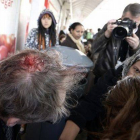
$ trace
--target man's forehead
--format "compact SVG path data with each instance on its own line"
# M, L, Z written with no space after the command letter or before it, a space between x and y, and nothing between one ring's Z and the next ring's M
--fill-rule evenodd
M128 18L136 22L136 23L140 23L140 14L136 15L138 16L133 16L130 12L126 12L122 17L123 18Z

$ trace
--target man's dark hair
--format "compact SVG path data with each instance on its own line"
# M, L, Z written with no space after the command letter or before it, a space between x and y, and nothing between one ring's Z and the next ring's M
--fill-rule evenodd
M130 4L126 6L123 12L123 16L126 12L130 12L132 15L133 16L135 17L139 15L140 17L140 4L138 3L132 3L134 4Z
M67 68L62 65L62 60L58 52L54 50L50 49L51 50L41 52L37 50L25 50L6 59L0 62L0 116L3 118L14 117L18 118L27 122L38 122L50 120L49 121L55 122L60 119L64 115L68 115L68 112L66 108L67 103L62 101L61 96L64 96L66 91L70 90L77 81L78 79L80 80L79 76L77 75L78 71L74 68Z

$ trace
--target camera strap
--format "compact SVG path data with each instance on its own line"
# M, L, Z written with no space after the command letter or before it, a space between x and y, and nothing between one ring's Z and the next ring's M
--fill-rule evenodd
M127 42L125 41L127 40L123 40L121 43L120 50L119 48L119 53L120 61L122 62L127 58L127 54L129 49L129 46Z
M118 58L117 55L117 47L113 47L115 59L115 61L116 63Z

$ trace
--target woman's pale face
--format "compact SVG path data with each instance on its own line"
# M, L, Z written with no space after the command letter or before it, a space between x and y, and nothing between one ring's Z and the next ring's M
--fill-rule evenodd
M140 76L140 61L137 61L136 63L131 66L127 74L127 76Z
M52 25L52 18L49 16L51 15L45 14L41 19L42 26L47 29Z
M84 31L84 27L80 25L76 26L77 27L73 30L74 29L71 29L71 33L73 37L77 40L81 38L83 35Z

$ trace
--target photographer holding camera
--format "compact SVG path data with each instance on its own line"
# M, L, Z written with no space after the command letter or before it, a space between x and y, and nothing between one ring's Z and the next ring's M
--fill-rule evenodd
M102 76L108 69L115 68L116 64L120 62L122 62L128 57L132 56L140 47L140 34L139 30L140 30L139 26L140 22L140 4L136 3L132 4L130 4L126 6L124 10L121 18L117 20L114 19L109 21L97 35L97 36L92 45L93 61L94 59L94 57L98 56L97 58L93 72L95 76L95 82L96 82L98 78Z

